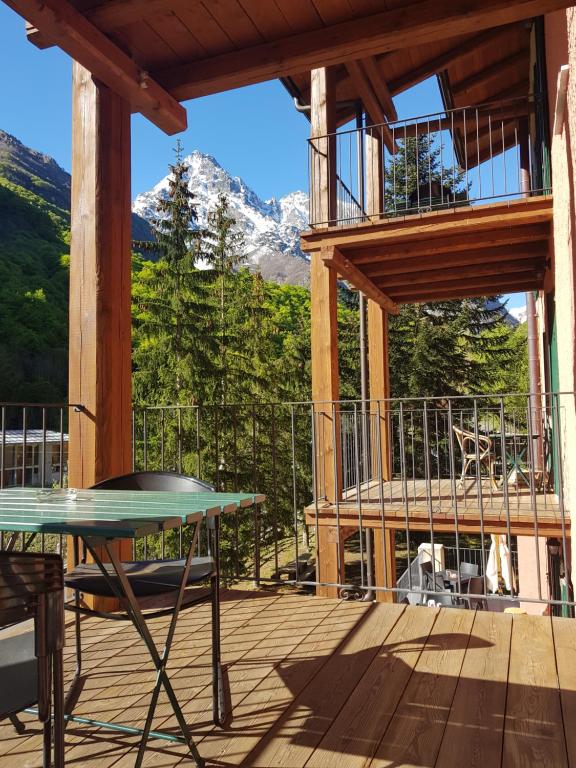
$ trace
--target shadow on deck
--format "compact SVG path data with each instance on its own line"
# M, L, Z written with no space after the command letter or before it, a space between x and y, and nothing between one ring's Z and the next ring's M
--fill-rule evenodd
M421 766L566 766L576 761L576 736L572 725L576 702L576 675L572 661L576 648L576 624L573 620L448 609L365 604L291 595L232 591L225 594L222 606L223 651L233 714L223 730L212 726L210 715L210 625L207 605L182 615L170 665L171 677L200 750L210 766L259 766L263 768ZM90 619L83 633L85 640L86 678L75 714L133 724L141 724L153 681L141 643L130 626ZM135 760L135 738L70 723L66 732L67 765L96 765L101 768L130 766ZM9 723L0 725L0 768L41 765L41 731L30 717L25 735L18 736ZM152 741L144 764L165 767L191 764L183 748ZM163 701L154 727L171 729L175 726ZM155 635L160 641L166 628L166 620L154 621ZM72 643L68 644L67 672L72 672Z

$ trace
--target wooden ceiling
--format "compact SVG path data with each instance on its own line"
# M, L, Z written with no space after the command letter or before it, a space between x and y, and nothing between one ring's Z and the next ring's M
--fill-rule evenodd
M393 304L428 302L542 289L550 255L552 201L550 197L540 196L517 201L408 216L401 219L382 220L347 228L335 228L303 233L303 249L311 253L317 251L326 261L331 261L341 276L368 294L369 288Z
M179 101L270 79L290 77L305 101L309 70L313 67L351 65L342 69L341 98L358 98L358 86L370 103L373 89L385 110L391 108L387 90L401 90L417 70L419 80L434 56L439 70L447 69L454 100L475 101L510 87L524 91L527 84L527 34L522 24L525 19L572 5L573 0L416 0L106 0L4 0L30 23L29 37L39 48L56 44L129 101L134 111L140 111L169 133L184 129L187 121ZM514 23L505 39L489 37L484 48L476 44L483 31ZM476 39L470 54L453 63L450 51ZM500 76L497 69L502 66L506 71Z

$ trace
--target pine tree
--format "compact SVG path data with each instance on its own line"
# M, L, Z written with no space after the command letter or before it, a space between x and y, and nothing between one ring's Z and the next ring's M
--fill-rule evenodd
M218 311L218 327L217 334L218 344L217 383L215 400L224 406L227 402L230 356L234 357L234 353L238 351L238 339L234 325L234 309L233 304L237 302L234 295L235 271L246 262L245 248L243 234L236 229L236 220L230 215L228 198L220 193L215 210L208 213L208 224L203 236L203 257L215 274L213 285Z
M511 355L509 340L510 329L504 321L504 313L499 296L403 306L398 317L392 317L390 325L390 352L392 394L397 397L443 396L485 391L494 384L493 361L503 366ZM399 142L399 147L385 169L385 209L395 216L399 212L416 213L423 208L453 204L466 193L465 174L457 168L445 166L441 148L426 134Z
M171 164L167 193L158 195L156 206L156 216L152 223L155 241L136 244L139 249L151 252L158 256L157 262L142 262L139 279L135 281L134 300L136 306L135 317L135 391L137 397L145 398L147 402L184 403L203 402L207 393L205 372L210 365L214 352L214 315L210 306L211 297L208 272L197 267L201 254L201 234L196 225L197 218L194 197L188 186L189 168L182 158L182 146L178 141L175 151L175 163Z

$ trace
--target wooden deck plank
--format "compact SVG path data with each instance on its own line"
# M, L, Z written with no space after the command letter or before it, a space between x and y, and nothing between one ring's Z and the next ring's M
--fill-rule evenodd
M575 620L446 609L336 601L302 595L238 592L238 600L225 593L222 608L222 636L234 714L224 729L211 723L209 606L200 606L182 615L169 671L194 737L209 766L252 766L276 768L358 768L368 766L459 768L575 766L576 736L572 726L576 712L576 676L573 661L576 644ZM99 713L119 722L137 724L143 719L153 678L143 647L130 626L90 619L84 623L86 681L76 712ZM137 738L70 723L66 731L67 765L128 768L134 764ZM40 768L42 732L34 718L24 715L29 730L20 737L8 722L0 722L0 768ZM190 765L184 746L151 740L143 766L162 768ZM175 722L162 698L154 727L173 729ZM166 629L166 618L154 620L154 636L160 641ZM73 671L73 645L66 647L66 676Z
M550 617L514 616L513 622L502 763L503 768L521 768L528 766L563 768L567 762L551 622Z
M478 611L476 614L443 741L435 768L485 768L499 762L502 750L512 619L509 615Z
M377 653L382 643L403 612L404 606L390 604L385 607L381 605L373 606L346 641L338 648L316 676L300 694L247 759L244 763L252 768L281 768L285 766L303 766L306 762L343 706Z
M368 605L337 603L333 611L307 635L303 637L293 651L240 702L235 706L232 724L222 731L215 729L201 742L202 754L217 764L226 764L230 761L235 765L242 763L273 726L281 715L327 662L338 647L353 631L367 609Z
M340 768L361 768L374 754L416 665L437 615L436 608L418 611L406 610L391 631L354 691L306 764L306 768L333 768L336 764Z
M475 612L455 609L440 612L394 715L370 764L370 768L379 768L405 766L433 766L440 747L470 636Z

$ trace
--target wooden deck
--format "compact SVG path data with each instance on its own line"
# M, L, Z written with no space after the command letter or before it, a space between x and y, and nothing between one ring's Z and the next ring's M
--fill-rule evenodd
M350 489L338 506L330 503L311 504L306 509L309 524L334 525L337 516L342 527L358 527L360 516L364 527L380 528L383 522L386 529L404 529L429 531L432 517L434 532L454 532L456 524L460 533L477 534L506 533L510 524L510 535L547 536L562 536L563 531L570 536L570 518L567 511L562 515L556 495L549 493L536 493L532 496L528 487L520 485L510 485L505 489L494 490L487 481L483 481L480 494L477 483L468 480L463 490L457 487L455 492L450 479L432 480L429 487L424 479L410 479L405 483L399 480L384 483L383 503L376 483L362 485L360 493L361 505L358 500L359 495L356 489Z
M171 676L202 754L210 766L257 766L261 768L338 768L398 766L436 766L448 768L576 765L576 666L576 624L575 620L393 605L374 605L284 594L231 591L224 595L222 610L223 653L229 685L232 716L224 729L215 728L210 722L209 611L206 605L183 614L170 663ZM153 680L139 641L130 625L88 619L84 624L86 675L76 714L131 724L141 723ZM136 738L71 723L66 732L67 765L123 768L134 764ZM26 734L19 736L8 722L0 725L0 768L41 766L39 726L28 716ZM191 764L182 748L153 740L144 764L161 768ZM158 711L155 727L174 727L164 701ZM160 640L167 620L152 622ZM67 671L70 675L72 644L68 645Z

